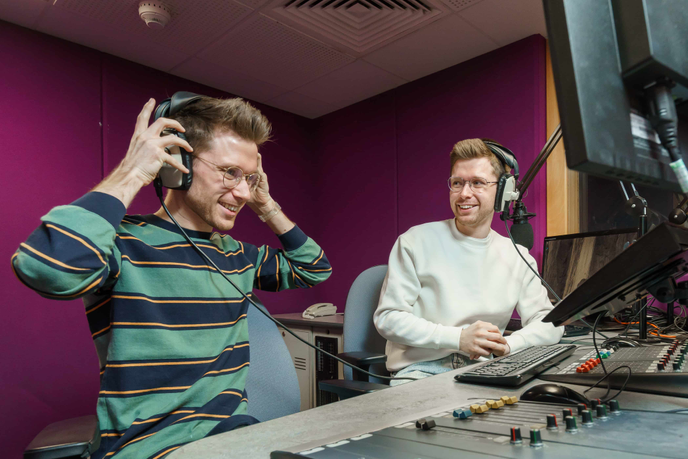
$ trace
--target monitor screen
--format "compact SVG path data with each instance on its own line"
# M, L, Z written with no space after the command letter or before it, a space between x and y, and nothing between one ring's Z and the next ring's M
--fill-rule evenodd
M552 288L560 298L564 298L628 247L637 237L637 228L624 229L566 235L545 238L544 243L542 271L543 278ZM555 299L550 291L550 298Z
M671 90L678 117L678 144L686 163L688 159L688 10L684 2L629 0L545 0L544 4L553 70L568 167L589 174L677 191L681 191L675 174L669 165L671 161L669 153L662 145L650 121L650 108L646 88L664 76L675 84Z

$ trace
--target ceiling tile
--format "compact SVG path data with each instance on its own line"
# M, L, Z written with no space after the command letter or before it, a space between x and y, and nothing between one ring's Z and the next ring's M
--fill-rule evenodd
M63 9L53 7L46 9L36 25L38 31L77 43L135 62L157 69L166 71L189 57L189 56L131 33L122 31L116 26L89 19Z
M44 0L4 0L0 2L0 19L22 26L31 28L33 26L43 10L50 4Z
M295 90L295 92L326 102L337 105L349 105L389 90L406 83L406 81L379 68L369 63L359 60L332 72Z
M236 24L253 12L251 8L232 1L222 0L195 0L191 2L183 0L164 0L164 4L170 9L172 18L167 26L161 30L149 29L140 18L138 11L138 1L134 0L103 1L81 0L60 0L54 8L66 10L83 17L85 21L94 21L116 27L122 33L132 34L146 40L146 43L153 42L185 54L193 54L218 38Z
M335 106L294 92L290 92L279 96L267 102L266 105L278 108L302 116L313 119L333 111L341 107Z
M477 4L463 10L458 14L479 29L503 46L534 34L538 34L547 37L543 5L542 0L485 0Z
M248 75L287 89L293 89L347 64L355 59L262 15L257 15L248 19L220 40L199 54L200 58L228 68L235 68Z
M216 88L230 93L240 97L250 99L257 102L264 102L288 91L257 79L197 58L192 58L171 71L172 74Z
M433 73L493 50L497 48L497 44L458 16L453 15L435 22L424 28L364 57L363 59L383 69L410 81Z

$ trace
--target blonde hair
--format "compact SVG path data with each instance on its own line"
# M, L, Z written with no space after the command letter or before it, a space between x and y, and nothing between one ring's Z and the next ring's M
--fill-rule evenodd
M502 163L500 159L491 151L481 139L466 139L456 143L453 148L450 154L451 165L450 168L450 175L456 162L460 160L483 158L488 158L496 176L498 178L503 174L510 171L509 167Z
M218 133L232 132L244 140L253 142L259 146L269 140L272 128L270 123L264 115L249 103L240 98L220 99L202 96L198 101L190 104L172 117L185 127L185 136L195 152L200 152L208 149L213 138Z

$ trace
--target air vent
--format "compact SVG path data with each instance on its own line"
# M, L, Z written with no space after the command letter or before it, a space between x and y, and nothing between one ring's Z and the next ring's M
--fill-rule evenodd
M310 35L316 36L336 45L343 46L358 53L368 52L393 39L397 39L448 13L448 8L436 0L281 0L274 3L272 8L263 12L279 21L284 22Z
M294 364L296 369L299 370L307 370L307 362L305 358L298 357L294 357Z

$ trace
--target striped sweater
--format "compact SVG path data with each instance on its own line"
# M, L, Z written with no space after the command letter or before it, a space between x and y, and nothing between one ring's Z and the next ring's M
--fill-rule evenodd
M12 266L21 281L44 297L67 300L82 296L100 364L100 388L97 410L101 442L95 458L159 458L186 443L256 421L247 414L247 397L245 386L249 364L249 342L246 314L249 303L191 247L174 225L155 216L128 216L122 202L107 194L92 192L69 205L56 207L42 218L42 223L12 257ZM268 291L311 287L329 277L331 268L321 248L296 227L279 237L283 249L253 246L218 233L186 232L197 244L245 293L255 288Z

